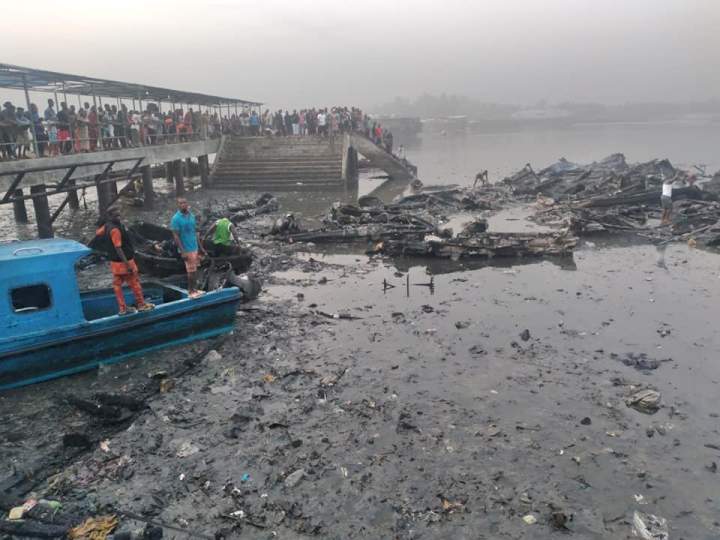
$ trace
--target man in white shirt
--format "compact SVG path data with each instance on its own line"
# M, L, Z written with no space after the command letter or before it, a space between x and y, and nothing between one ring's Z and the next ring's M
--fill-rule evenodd
M662 185L661 205L662 211L661 222L661 226L670 224L673 205L672 198L673 187L675 182L679 179L679 173L676 173L673 177L665 180Z
M318 134L322 136L327 136L327 119L324 110L321 110L317 116Z

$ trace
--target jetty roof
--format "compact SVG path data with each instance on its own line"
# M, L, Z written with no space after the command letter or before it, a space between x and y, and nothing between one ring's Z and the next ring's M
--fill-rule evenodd
M64 73L25 67L10 64L0 63L0 88L23 90L27 87L27 91L54 93L70 93L74 95L110 97L124 99L137 99L160 102L183 104L195 104L207 106L230 105L259 106L263 103L237 98L225 97L201 93L175 90L167 88Z

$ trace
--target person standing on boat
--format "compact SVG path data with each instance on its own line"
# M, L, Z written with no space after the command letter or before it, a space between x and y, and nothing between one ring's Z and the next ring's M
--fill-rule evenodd
M139 311L151 311L155 306L151 303L145 301L142 289L139 280L139 273L134 258L134 248L126 229L120 219L120 211L115 207L110 207L107 212L107 220L96 232L96 237L104 240L107 252L111 261L111 270L113 277L113 287L121 316ZM122 286L124 282L129 286L135 298L137 309L126 304Z
M200 257L200 253L205 254L197 228L196 219L194 214L190 210L189 204L185 198L177 199L178 209L171 221L170 227L173 233L174 239L186 267L188 283L188 293L191 298L196 298L204 293L196 289L196 275Z

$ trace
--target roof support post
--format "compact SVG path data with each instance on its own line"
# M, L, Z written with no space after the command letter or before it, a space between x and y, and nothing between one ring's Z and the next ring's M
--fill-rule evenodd
M97 100L93 84L91 85L91 89L93 101L93 105L95 106L96 112L95 110L96 119L97 125L96 123L98 149L103 149L102 131L102 127L100 122L100 118L99 111L97 107ZM100 109L102 109L102 102L100 98Z
M27 115L30 120L31 124L31 128L33 136L33 146L34 152L36 157L39 157L39 148L35 123L32 117L31 110L31 106L28 88L27 83L27 79L24 73L22 78L24 91L27 107ZM39 110L38 113L39 116Z

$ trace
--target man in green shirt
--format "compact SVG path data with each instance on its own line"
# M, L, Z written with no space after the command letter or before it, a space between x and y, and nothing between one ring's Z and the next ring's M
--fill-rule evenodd
M227 218L221 218L215 222L205 235L204 239L204 243L208 244L208 239L212 236L208 246L212 257L220 257L232 255L234 251L234 246L240 246L240 241L237 232L231 221Z

